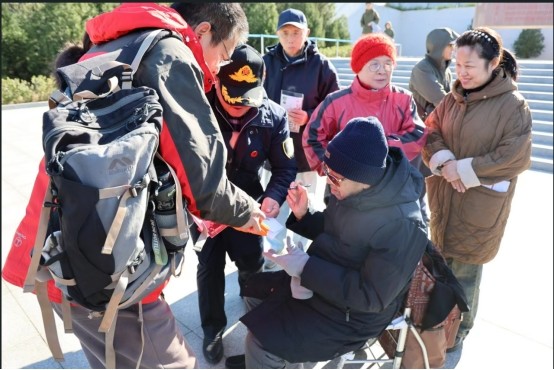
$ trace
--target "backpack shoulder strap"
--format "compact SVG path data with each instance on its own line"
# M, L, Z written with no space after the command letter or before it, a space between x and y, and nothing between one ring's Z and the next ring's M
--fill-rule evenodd
M123 66L123 72L121 72L121 80L117 83L123 88L130 88L132 85L132 80L135 73L143 58L152 48L157 42L166 37L176 37L181 40L183 39L178 33L164 29L148 29L134 32L100 45L92 47L88 52L97 54L97 55L74 64L58 68L56 72L67 86L65 93L68 97L72 97L75 93L85 90L89 90L98 93L98 85L104 85L105 81L99 83L97 80L101 77L107 75L106 80L112 77L105 72L119 66ZM93 85L88 84L82 85L86 81L94 81ZM59 101L59 96L58 99L53 99Z
M52 191L51 193L52 186L50 181L45 193L36 236L35 238L35 242L32 253L31 262L28 269L23 289L24 292L32 292L35 288L35 284L39 267L43 245L45 240L48 226L48 221L50 217L50 208L46 205L52 202Z

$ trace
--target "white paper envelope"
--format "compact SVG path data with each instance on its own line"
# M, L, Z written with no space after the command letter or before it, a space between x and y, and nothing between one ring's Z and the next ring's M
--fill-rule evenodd
M269 227L269 231L267 237L270 238L275 238L276 236L285 226L283 225L278 221L274 218L265 218L264 223Z

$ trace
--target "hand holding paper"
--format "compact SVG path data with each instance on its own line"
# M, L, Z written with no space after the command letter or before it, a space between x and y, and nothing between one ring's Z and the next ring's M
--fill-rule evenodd
M280 105L288 112L300 110L302 109L302 107L304 96L302 93L299 93L285 90L281 90L281 96ZM297 124L295 122L296 117L292 117L292 119L289 119L289 124L290 132L298 133L301 127Z

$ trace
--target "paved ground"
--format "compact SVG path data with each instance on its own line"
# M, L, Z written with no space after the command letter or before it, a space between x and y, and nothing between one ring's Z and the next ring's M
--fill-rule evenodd
M553 361L553 175L547 173L528 171L521 175L513 202L511 215L499 254L484 270L480 306L475 328L465 342L463 350L448 355L446 368L469 369L483 368L488 369L520 368L531 369L551 369ZM21 105L17 108L3 106L2 114L2 267L9 250L15 229L23 216L42 153L41 140L41 116L46 108L46 103L37 105ZM66 359L59 364L52 359L45 340L38 304L33 294L23 294L20 289L2 280L2 343L1 368L89 368L78 342L72 334L64 334L59 324L61 343ZM186 265L182 277L172 280L165 292L187 339L198 356L200 368L224 368L224 361L210 367L202 357L202 333L199 319L195 278L196 255L187 247ZM239 297L234 264L227 264L226 308L230 325L224 337L225 355L241 354L245 328L238 320L245 310ZM313 363L305 367L316 367Z

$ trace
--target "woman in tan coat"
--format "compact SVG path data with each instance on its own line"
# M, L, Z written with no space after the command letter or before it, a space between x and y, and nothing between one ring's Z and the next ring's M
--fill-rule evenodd
M502 46L502 39L494 30L485 27L467 31L456 40L456 69L457 77L452 90L441 102L425 122L430 130L422 158L434 174L426 179L431 217L430 228L432 241L441 249L454 273L463 286L470 305L470 312L464 314L455 345L451 350L458 348L473 326L478 306L479 290L483 265L493 259L498 251L509 214L518 175L530 167L532 120L528 104L517 90L516 80L518 71L515 57Z

